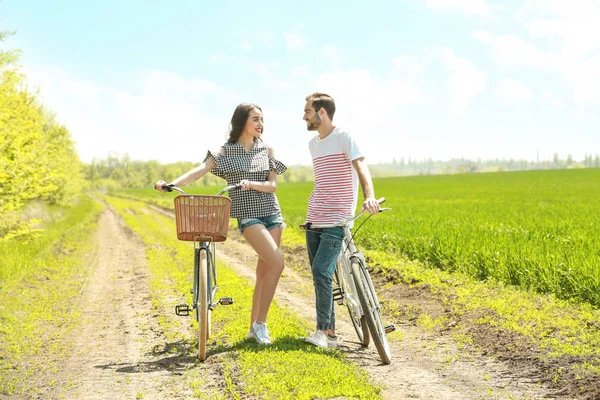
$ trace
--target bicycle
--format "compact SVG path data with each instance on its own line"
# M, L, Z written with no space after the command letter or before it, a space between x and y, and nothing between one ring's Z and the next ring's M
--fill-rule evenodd
M215 296L217 289L216 248L216 242L221 242L227 240L231 203L230 198L221 195L230 190L241 186L233 185L225 187L215 195L189 195L179 188L171 184L164 187L169 192L174 190L182 193L174 198L177 236L180 241L194 241L194 271L193 286L190 291L193 296L191 308L188 304L179 304L174 308L177 316L189 316L195 309L195 315L198 322L198 356L201 362L206 359L206 349L211 330L211 314L217 305L233 305L233 297L224 297L215 302Z
M319 225L309 223L301 225L301 228L308 231L312 228L324 228L343 227L342 249L338 258L333 279L333 299L340 305L345 305L348 310L350 317L360 343L364 348L369 345L372 338L383 364L391 364L391 353L386 334L395 331L395 325L384 326L381 317L379 301L369 273L362 251L358 250L354 242L354 236L360 228L362 224L352 233L349 223L363 215L365 211L361 212L351 217L333 224ZM391 208L380 208L380 212L391 210ZM386 200L382 198L377 201L381 204Z

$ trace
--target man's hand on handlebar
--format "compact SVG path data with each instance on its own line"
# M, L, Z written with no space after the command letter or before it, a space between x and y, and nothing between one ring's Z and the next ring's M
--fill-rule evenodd
M362 205L362 209L363 211L367 211L371 214L374 214L379 212L380 208L380 204L379 200L378 200L373 197L366 198Z

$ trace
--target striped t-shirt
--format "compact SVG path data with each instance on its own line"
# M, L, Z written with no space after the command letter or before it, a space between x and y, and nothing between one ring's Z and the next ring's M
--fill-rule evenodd
M306 222L310 222L316 225L333 224L352 216L357 205L358 189L358 176L351 162L362 157L359 147L347 132L342 132L338 126L325 138L318 141L318 135L309 142L309 147L313 161L314 173L314 189L309 199Z

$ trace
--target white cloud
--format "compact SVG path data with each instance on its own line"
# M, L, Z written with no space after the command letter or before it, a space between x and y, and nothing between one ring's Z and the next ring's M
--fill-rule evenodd
M600 54L599 54L581 63L581 64L573 68L573 73L567 79L573 91L573 95L575 102L579 105L584 107L589 106L600 106Z
M450 74L448 85L451 101L451 109L454 116L461 117L466 117L468 108L473 98L478 95L484 92L487 82L487 77L485 73L481 71L469 60L456 55L452 49L443 49L440 54L441 60Z
M522 39L510 34L499 35L484 31L473 32L473 37L488 45L491 58L502 65L514 68L531 68L557 75L559 83L569 88L572 101L583 107L600 107L600 74L598 66L598 53L600 49L600 2L596 0L581 0L574 2L559 0L526 0L523 6L515 13L517 21L521 23L528 35L528 39Z
M302 65L300 66L294 67L292 70L292 79L296 80L299 79L306 78L309 76L310 72L311 69L309 65Z
M543 107L551 107L557 109L563 109L565 106L564 101L556 95L553 91L549 90L544 90L541 94L540 99Z
M414 55L410 54L403 55L392 58L391 62L394 67L401 75L408 76L414 76L423 73L425 69L431 61L430 59L422 59Z
M473 34L474 38L488 45L490 50L490 55L493 60L505 65L519 67L529 67L541 69L552 69L554 64L550 63L551 56L537 47L536 45L521 39L511 34L499 35L483 30L476 30Z
M321 50L321 57L328 61L332 66L336 68L340 66L343 60L341 55L340 55L339 51L335 46L331 45L324 45Z
M496 83L495 93L499 101L504 105L513 108L525 107L531 103L533 99L533 95L530 89L522 82L518 80L509 78L505 78Z
M427 6L437 12L460 12L465 14L470 17L479 17L486 18L491 15L491 6L484 0L424 0Z
M253 50L257 44L261 47L273 48L274 36L271 31L267 30L259 30L249 34L244 34L241 40L241 46L244 51L248 52Z
M284 36L288 50L300 50L304 49L308 41L305 37L299 34L294 33L290 32L284 32Z
M210 82L199 80L186 80L174 74L157 71L148 72L139 77L141 94L135 94L72 77L60 68L26 69L29 84L39 88L43 103L50 105L60 122L66 126L75 142L81 159L88 163L94 158L104 158L110 152L127 153L134 159L156 159L166 163L181 160L202 161L206 149L216 147L224 141L231 110L223 106L238 102L240 97L237 93L223 89Z
M280 64L277 62L251 62L248 64L250 69L262 77L267 78L271 78L280 67Z

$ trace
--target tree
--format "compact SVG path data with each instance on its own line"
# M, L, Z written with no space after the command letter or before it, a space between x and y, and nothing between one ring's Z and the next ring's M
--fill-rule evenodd
M43 200L53 204L68 205L80 190L81 178L81 166L73 142L67 129L56 122L53 114L40 104L36 95L28 91L25 76L20 73L14 64L20 52L14 51L0 51L0 238L16 226L28 226L28 221L22 221L20 212L30 200ZM0 42L7 37L7 32L0 32Z

